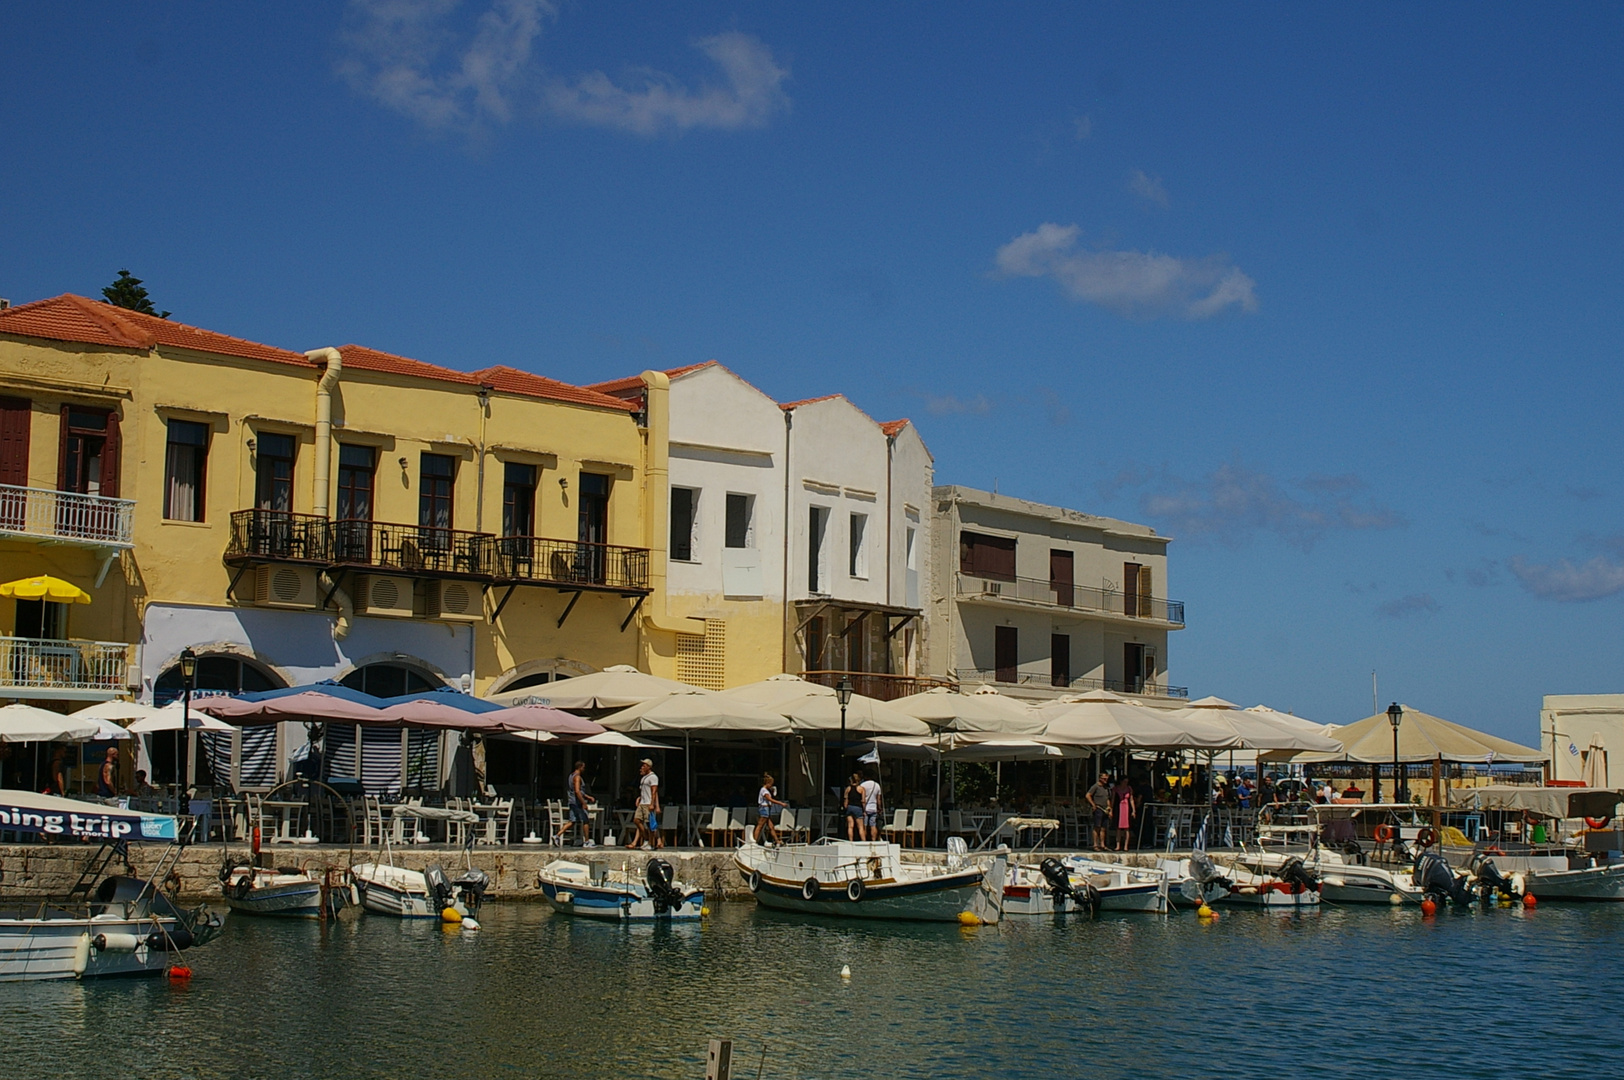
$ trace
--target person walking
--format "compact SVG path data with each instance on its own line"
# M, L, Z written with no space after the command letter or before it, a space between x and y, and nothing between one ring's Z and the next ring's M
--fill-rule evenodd
M1117 831L1117 844L1115 850L1127 852L1132 824L1137 808L1134 791L1125 773L1111 790L1115 808L1115 824Z
M1099 851L1106 849L1106 834L1111 804L1110 777L1108 773L1102 773L1095 784L1086 793L1085 800L1090 810L1091 830L1091 850Z
M595 846L590 836L590 816L588 808L591 799L584 780L585 761L577 761L567 782L568 816L554 840L562 847L573 827L579 824L583 848Z
M850 776L843 793L844 811L847 839L853 841L865 839L863 820L863 797L860 788L862 780L860 774L854 772Z
M787 802L782 801L777 798L772 774L763 774L762 785L758 793L758 819L755 832L755 840L759 845L764 830L770 835L772 844L777 844L780 840L775 820L780 809L787 806Z
M118 749L114 747L109 747L106 752L98 774L97 791L98 797L105 799L111 798L117 795L117 777Z
M645 851L663 847L663 838L659 830L659 779L653 768L652 759L643 759L640 763L639 794L634 816L635 830L632 840L626 845L629 849L640 847Z
M863 780L858 789L863 801L863 829L866 840L877 841L881 839L879 822L883 806L881 786L877 779L871 777Z

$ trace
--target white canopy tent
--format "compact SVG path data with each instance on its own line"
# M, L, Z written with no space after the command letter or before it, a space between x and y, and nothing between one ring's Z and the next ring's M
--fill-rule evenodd
M890 707L914 717L937 729L961 733L977 733L1009 737L1032 737L1041 734L1045 727L1045 718L1026 704L1001 694L991 687L983 687L968 695L943 687L934 687L930 690L889 701Z
M648 674L628 665L613 665L600 671L491 695L488 700L505 705L540 704L564 710L594 709L622 709L677 693L693 692L700 689L689 684Z

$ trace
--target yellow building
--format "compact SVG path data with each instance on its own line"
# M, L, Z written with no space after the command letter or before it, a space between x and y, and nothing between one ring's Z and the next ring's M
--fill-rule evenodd
M0 581L45 572L82 586L93 599L87 606L0 602L0 698L93 700L127 693L162 702L178 689L177 659L183 647L196 649L200 690L263 689L330 679L385 697L448 684L482 693L531 685L617 663L654 667L675 654L675 639L638 616L662 609L648 551L647 467L663 458L662 435L635 404L507 367L462 372L354 346L301 353L250 342L67 295L0 312Z

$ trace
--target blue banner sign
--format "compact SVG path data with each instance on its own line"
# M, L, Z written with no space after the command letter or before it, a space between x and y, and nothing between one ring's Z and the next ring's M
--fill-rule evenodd
M177 819L173 816L135 812L93 803L21 791L0 791L0 830L101 841L174 841L179 833Z

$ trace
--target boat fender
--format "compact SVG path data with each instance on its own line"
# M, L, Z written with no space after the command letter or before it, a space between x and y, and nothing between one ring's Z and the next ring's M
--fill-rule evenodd
M242 876L230 886L232 897L240 901L248 898L253 890L255 874L251 868L245 868Z
M73 960L73 972L76 977L83 975L87 969L91 950L91 939L89 933L82 933L76 941Z
M1379 843L1387 843L1393 840L1395 833L1394 828L1389 824L1384 823L1377 826L1373 833L1374 839Z
M747 877L747 886L752 894L759 892L762 881L762 876L759 870L752 870Z
M805 900L810 901L815 900L820 890L820 884L815 877L809 877L802 883L801 894Z
M846 892L848 899L853 902L861 902L865 893L865 885L862 879L857 878L852 880L847 884Z
M480 925L476 919L472 917L465 917L462 921L461 925L464 930L476 931L480 929Z
M1605 830L1611 820L1611 815L1600 817L1585 816L1584 821L1589 828L1599 830Z
M115 932L98 934L94 938L92 942L98 952L134 952L142 942L136 934Z
M144 943L151 949L180 951L191 947L194 943L193 935L184 926L177 924L171 933L166 934L162 931L155 931L148 935Z

